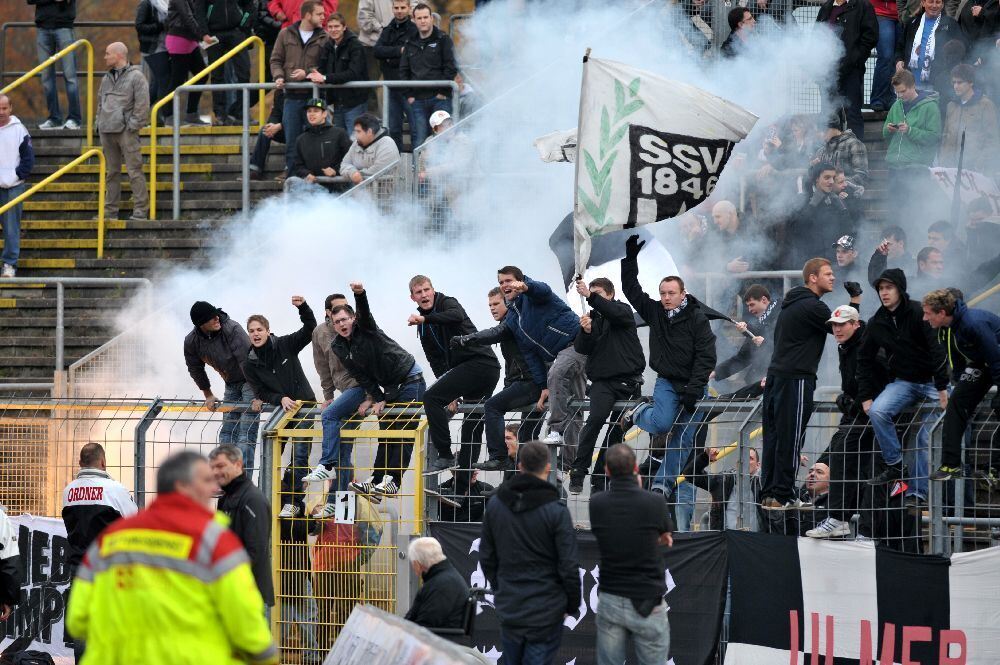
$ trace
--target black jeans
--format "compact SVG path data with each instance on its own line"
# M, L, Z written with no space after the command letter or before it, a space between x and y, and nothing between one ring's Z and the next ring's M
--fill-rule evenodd
M590 470L592 457L598 437L605 424L610 420L606 437L606 446L622 442L624 434L617 422L621 415L622 409L614 409L614 402L628 400L638 397L640 386L637 380L623 381L604 381L598 380L592 382L590 393L590 411L581 432L580 439L575 459L572 464L571 474L574 479L585 477ZM603 454L605 446L602 444L600 457L594 471L595 475L603 472Z
M505 424L505 415L508 411L536 404L542 389L532 381L515 381L488 399L485 404L486 436L487 451L491 459L507 459L507 452L504 440ZM518 440L522 442L536 439L544 416L542 412L532 411L526 418L519 431Z
M258 133L258 137L250 158L250 170L263 174L266 170L266 165L267 159L272 142L285 143L284 129L278 131L273 138L266 137L262 128Z
M220 42L206 50L210 65L214 63L247 38L247 35L237 30L214 33ZM228 115L242 120L242 92L238 91L232 104L227 106L227 93L223 91L212 92L212 100L213 112L217 119L223 119ZM241 50L225 64L232 66L235 79L237 83L249 83L250 71L250 59L248 50ZM224 77L225 67L221 66L211 73L211 84L221 84L225 83ZM255 91L249 94L249 105L253 108L259 96Z
M373 476L376 482L381 482L384 476L388 474L401 489L403 475L409 466L413 450L413 442L399 439L381 439L378 445L373 466ZM426 386L423 377L386 391L386 400L388 404L399 403L420 402L425 392ZM390 417L380 423L380 428L387 430L415 430L419 424L419 418L402 416Z
M941 462L943 466L956 467L961 466L962 442L969 424L979 404L988 393L993 383L989 368L967 367L961 376L949 399L945 414L943 426L943 445Z
M787 378L768 374L763 396L763 439L762 474L763 484L761 498L771 497L783 503L795 499L794 487L805 430L813 409L814 378Z
M847 126L858 138L864 140L864 122L862 116L862 108L864 97L864 83L865 65L842 72L838 77L836 94L840 97L846 114Z
M875 447L874 431L870 426L868 418L864 413L848 415L842 415L838 428L831 438L828 454L831 479L829 493L828 509L831 517L843 521L849 521L854 513L864 508L860 513L859 533L872 538L871 515L872 499L870 489L865 481L873 475Z
M201 72L206 67L200 48L195 48L192 52L185 54L169 54L171 79L169 89L163 94L168 94L184 83L190 78ZM186 113L197 113L201 95L201 91L188 93ZM166 106L164 115L172 115L172 106Z

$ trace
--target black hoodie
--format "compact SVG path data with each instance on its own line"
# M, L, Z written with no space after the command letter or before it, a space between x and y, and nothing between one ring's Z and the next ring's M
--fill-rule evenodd
M494 592L496 609L504 631L534 641L549 639L554 629L562 623L565 614L578 615L581 598L576 538L569 512L561 502L555 486L530 474L519 473L502 485L488 502L483 520L480 547L480 560L486 577Z
M276 406L280 406L282 398L286 396L294 400L316 402L315 395L304 373L298 357L299 352L311 343L311 335L317 324L314 314L307 303L303 303L298 309L302 326L299 330L288 335L278 336L271 334L266 343L260 348L251 347L243 366L243 371L257 399Z
M343 84L355 81L368 81L367 63L364 47L353 32L346 30L339 46L332 38L327 40L322 49L317 70L326 76L326 84ZM352 108L363 104L367 101L370 89L366 88L349 89L331 89L325 91L327 101L339 108Z
M935 332L923 318L923 311L920 302L911 300L906 292L907 282L903 271L895 268L884 271L874 284L887 280L897 286L902 299L893 312L882 305L869 321L858 359L858 401L874 399L879 392L874 370L878 364L877 353L884 351L888 364L890 379L921 383L933 382L937 390L945 390L948 385L948 366L945 349L938 341Z
M799 286L789 290L784 297L774 331L774 348L767 374L792 379L810 378L816 381L816 374L822 355L827 335L832 331L827 322L831 314L829 307L820 300L818 296L805 286Z
M625 303L613 299L609 300L597 294L591 294L587 300L592 309L589 315L592 322L590 334L581 329L573 344L576 351L587 356L586 375L590 380L619 381L638 381L645 367L645 358L638 334L633 310Z
M418 308L418 313L424 317L424 322L417 327L417 333L427 359L435 376L439 377L457 365L470 360L478 359L496 365L499 370L499 363L493 350L488 346L465 345L454 349L450 349L450 340L454 337L476 333L477 329L457 299L437 292L431 309Z

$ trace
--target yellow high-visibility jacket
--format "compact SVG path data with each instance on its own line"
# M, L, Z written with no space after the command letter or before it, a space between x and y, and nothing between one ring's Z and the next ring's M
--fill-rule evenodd
M225 527L227 520L181 494L162 494L145 510L132 517L119 520L103 531L87 552L72 586L65 625L71 635L87 641L83 665L229 665L240 663L271 665L279 661L264 614L264 605L252 574L248 558L237 536Z

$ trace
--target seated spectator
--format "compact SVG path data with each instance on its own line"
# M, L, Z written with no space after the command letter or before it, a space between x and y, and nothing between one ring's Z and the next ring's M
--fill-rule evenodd
M967 250L955 233L955 226L946 220L940 220L928 226L927 237L927 245L939 249L942 253L947 265L959 266L967 257Z
M855 199L859 199L863 196L869 177L869 167L866 145L849 129L844 130L842 114L834 113L830 116L824 136L824 143L815 154L813 163L828 163L843 171L846 181L846 189L849 195Z
M938 162L940 166L953 168L958 166L959 155L962 150L962 136L965 135L964 150L962 161L963 169L989 175L996 173L1000 164L1000 130L998 123L997 107L975 87L975 68L966 64L961 64L952 69L951 80L956 99L948 102Z
M799 495L803 506L812 505L812 510L800 511L798 523L800 535L804 535L828 518L828 505L830 486L830 467L822 461L818 461L809 468L804 485L801 489Z
M919 296L944 285L946 267L942 252L935 248L927 246L921 249L917 255L917 271L913 283L913 292Z
M742 224L736 206L728 200L723 200L715 204L712 209L712 218L718 233L718 239L710 244L718 246L723 260L727 261L725 265L728 272L735 273L741 273L753 269L750 263L744 255L749 244L749 234L746 225Z
M331 178L338 175L338 169L351 146L350 140L344 130L328 123L328 114L324 100L315 97L306 103L306 116L308 124L304 132L297 138L295 146L296 154L294 175L287 180L286 189L304 183L316 183L318 177ZM329 190L342 189L338 185L331 183L322 183Z
M914 258L908 253L906 248L907 238L905 231L898 226L891 226L883 229L883 238L870 259L868 267L868 283L873 284L887 268L898 268L909 274L914 274L916 266Z
M915 88L921 91L936 91L941 95L948 91L948 76L951 69L946 63L942 47L954 39L965 44L965 38L957 22L951 17L943 14L944 0L922 0L921 5L923 12L910 19L903 27L902 35L897 43L896 60L896 72L909 71L915 79Z
M805 203L794 216L791 221L790 256L786 261L786 265L798 265L816 257L824 257L830 254L830 248L840 236L853 232L853 222L846 206L836 193L836 168L831 164L822 162L813 165L809 172L811 190Z
M750 36L756 25L756 20L750 10L744 7L735 7L728 12L727 19L730 32L720 49L722 54L725 58L735 58L747 48Z
M418 179L421 185L433 179L443 179L450 176L468 177L474 165L475 147L464 132L447 132L454 124L451 114L446 111L440 110L433 113L430 118L430 127L434 136L445 134L422 150L418 162ZM462 189L461 184L455 183L451 186L456 189Z
M863 204L859 196L852 195L849 183L845 173L841 168L836 169L835 186L835 191L847 209L853 222L857 223L861 218L863 214Z
M481 522L487 498L495 491L495 487L479 480L479 471L475 470L472 475L466 491L460 494L455 489L455 477L448 479L439 486L438 491L441 496L450 501L441 501L440 520L450 522L464 522L468 523ZM516 436L514 449L516 454Z
M435 538L423 537L411 541L408 547L408 557L414 574L421 578L423 583L404 618L426 628L462 628L471 586L447 559L442 550L441 545Z
M989 198L984 196L971 201L966 208L966 231L967 255L965 265L979 265L995 257L1000 246L1000 225L993 210L993 205Z
M341 13L333 13L326 20L326 32L329 38L325 43L322 49L317 69L306 77L315 84L343 84L355 81L368 81L367 63L364 48L354 33L346 27L346 18ZM353 131L355 120L366 111L368 98L370 90L365 88L325 89L326 100L334 109L333 125L348 133Z
M284 144L286 140L282 124L282 118L284 99L284 90L276 90L273 96L272 108L265 124L259 131L256 143L250 158L249 171L249 180L260 180L265 176L267 158L272 141ZM285 180L285 174L283 170L281 175L275 179L281 181Z
M694 473L691 478L694 485L709 492L712 498L712 502L709 514L708 530L736 529L740 528L750 531L758 531L758 516L757 507L760 502L761 484L759 455L756 448L749 448L749 463L745 470L747 477L743 483L743 496L741 501L738 492L739 483L736 468L719 473L710 473L707 467L718 459L721 450L714 448L707 448L699 453L694 460ZM740 526L739 519L741 506L743 513L743 520Z
M399 160L399 151L391 137L375 116L365 113L358 117L354 125L354 140L341 164L340 173L349 179L355 185L372 176L391 164Z

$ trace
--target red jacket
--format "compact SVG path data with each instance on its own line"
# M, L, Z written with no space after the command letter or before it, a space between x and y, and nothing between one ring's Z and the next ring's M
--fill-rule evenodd
M276 18L279 12L283 13L286 16L280 27L284 28L300 20L301 17L300 10L301 5L304 0L270 0L268 4L268 12ZM333 13L337 12L339 0L322 0L325 11L325 16L328 18Z
M887 18L899 21L899 18L897 4L896 0L871 0L871 3L875 11L877 17Z

